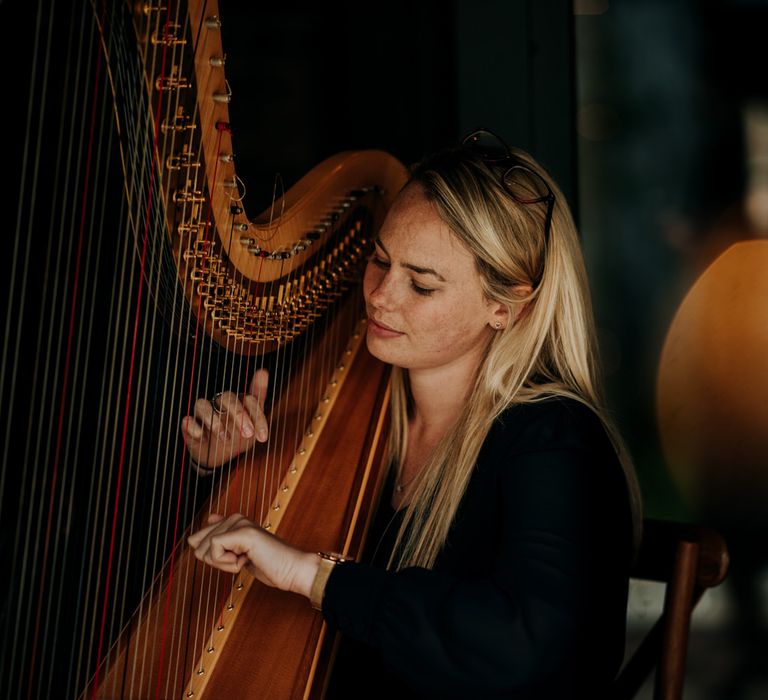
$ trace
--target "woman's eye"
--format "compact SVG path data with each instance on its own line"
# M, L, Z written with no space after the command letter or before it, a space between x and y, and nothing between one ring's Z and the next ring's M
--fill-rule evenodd
M435 290L430 288L421 287L412 280L411 285L414 291L419 294L424 296L428 296L432 295Z
M378 267L383 269L387 269L390 267L390 263L380 258L373 254L369 259L372 263Z

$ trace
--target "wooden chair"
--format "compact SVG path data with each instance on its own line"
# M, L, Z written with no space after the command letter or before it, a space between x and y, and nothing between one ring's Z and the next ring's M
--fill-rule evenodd
M713 530L696 525L646 519L639 554L631 575L635 578L666 583L663 612L661 616L623 667L614 684L613 697L617 700L632 699L655 666L654 700L680 700L682 695L690 621L693 610L707 588L714 587L724 580L728 567L728 552L724 539Z

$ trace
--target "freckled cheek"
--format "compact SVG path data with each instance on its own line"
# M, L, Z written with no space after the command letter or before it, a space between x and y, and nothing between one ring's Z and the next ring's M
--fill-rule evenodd
M431 354L461 353L484 341L484 334L483 311L482 306L467 308L463 299L454 299L447 302L439 312L433 307L428 314L420 315L419 319L412 319L421 330L422 348Z
M419 319L415 319L417 328L420 328L420 333L423 349L431 354L442 354L466 343L468 335L471 331L468 324L457 318L451 310L440 313L432 313Z

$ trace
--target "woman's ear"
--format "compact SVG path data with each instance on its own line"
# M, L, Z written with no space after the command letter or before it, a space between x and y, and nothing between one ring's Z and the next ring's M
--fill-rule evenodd
M489 322L489 324L493 330L503 330L508 326L510 317L508 309L505 304L494 303L490 310L491 312Z
M493 302L490 308L491 317L488 324L495 330L502 330L511 324L513 325L522 317L529 307L530 301L527 300L532 292L532 286L524 284L519 284L511 287L514 296L520 298L521 301L513 304L511 310L504 304Z

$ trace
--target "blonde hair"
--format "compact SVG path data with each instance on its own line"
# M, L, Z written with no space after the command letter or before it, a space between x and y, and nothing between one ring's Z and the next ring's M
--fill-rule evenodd
M576 229L565 198L550 176L525 152L512 148L513 155L545 180L555 197L549 236L545 241L546 202L523 204L516 202L502 185L501 176L507 168L488 165L469 150L461 148L442 152L414 166L409 184L418 184L456 237L473 253L487 298L507 305L510 322L505 329L493 334L464 409L453 428L446 433L423 468L405 512L389 567L421 566L431 568L443 546L483 444L494 421L510 405L536 402L555 396L572 398L591 408L601 420L617 452L626 477L632 511L635 545L639 540L642 515L639 490L632 462L616 429L604 408L598 366L596 335L586 272ZM393 369L389 450L392 468L399 469L405 458L410 401L407 369ZM526 305L515 321L514 310Z

